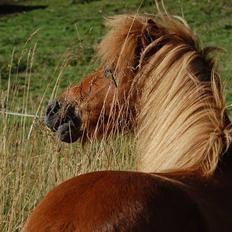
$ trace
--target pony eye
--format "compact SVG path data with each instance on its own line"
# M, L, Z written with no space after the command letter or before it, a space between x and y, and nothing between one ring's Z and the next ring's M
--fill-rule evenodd
M108 78L112 77L113 73L112 69L111 68L107 68L104 70L104 74L105 78Z
M108 79L111 78L115 86L118 87L118 86L115 76L114 70L111 68L107 67L106 69L105 67L104 73L104 77Z

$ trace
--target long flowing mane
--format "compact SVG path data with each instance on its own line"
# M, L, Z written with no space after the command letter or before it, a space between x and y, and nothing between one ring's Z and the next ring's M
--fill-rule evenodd
M231 125L228 119L221 81L217 69L215 61L209 57L209 52L216 49L210 48L200 49L198 39L186 23L182 19L167 15L161 15L157 25L162 29L163 33L150 44L143 52L141 56L141 70L138 74L135 81L140 83L142 90L140 108L138 138L138 153L140 157L138 161L140 171L153 172L187 171L197 171L204 175L209 175L213 173L216 168L221 156L231 143Z

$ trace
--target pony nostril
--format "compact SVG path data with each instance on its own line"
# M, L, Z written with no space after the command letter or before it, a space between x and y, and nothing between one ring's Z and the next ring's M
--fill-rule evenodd
M51 102L48 106L45 116L45 122L48 128L52 129L51 130L55 132L60 124L61 123L59 115L59 111L61 108L59 102L55 100L56 101Z
M49 104L47 109L46 114L48 117L51 116L52 116L57 113L60 109L61 108L59 102L56 100L55 100Z

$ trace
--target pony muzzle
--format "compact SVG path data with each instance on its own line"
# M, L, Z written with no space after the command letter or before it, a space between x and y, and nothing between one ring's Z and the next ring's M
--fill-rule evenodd
M64 142L69 143L75 142L75 141L82 136L81 126L82 124L80 116L76 113L75 108L71 106L61 106L61 104L56 100L54 100L48 105L45 117L45 123L48 128L53 132L55 132L57 136L60 140Z

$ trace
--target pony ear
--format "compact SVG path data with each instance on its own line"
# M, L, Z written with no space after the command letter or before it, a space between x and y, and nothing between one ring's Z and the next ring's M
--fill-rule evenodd
M147 23L144 29L143 34L144 41L146 46L155 40L156 35L159 29L157 25L152 19L148 19L147 22Z

